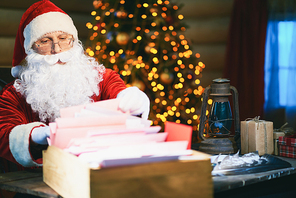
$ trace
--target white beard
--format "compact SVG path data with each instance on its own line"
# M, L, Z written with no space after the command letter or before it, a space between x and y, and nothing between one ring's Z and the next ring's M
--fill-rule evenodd
M14 86L16 90L25 96L27 103L31 105L33 111L38 113L41 121L53 121L60 116L60 109L71 106L85 104L92 102L90 97L95 94L95 95L99 95L99 84L103 79L103 73L105 72L105 68L103 65L99 65L95 59L84 54L83 46L79 43L75 43L72 49L55 55L42 55L38 54L32 50L28 55L26 59L27 61L27 66L20 72L20 78L15 81ZM56 64L59 60L67 64Z

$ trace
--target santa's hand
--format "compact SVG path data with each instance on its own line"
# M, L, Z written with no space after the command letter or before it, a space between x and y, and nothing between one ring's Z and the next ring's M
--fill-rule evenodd
M50 130L49 126L46 126L42 127L34 128L31 134L31 137L32 141L38 144L44 145L48 144L47 141L47 137L51 136L50 135Z
M117 98L120 98L119 109L123 111L124 112L128 112L128 111L133 115L138 115L142 114L141 118L148 119L148 117L150 109L150 101L146 94L142 91L140 90L136 87L128 87L120 92L117 96Z

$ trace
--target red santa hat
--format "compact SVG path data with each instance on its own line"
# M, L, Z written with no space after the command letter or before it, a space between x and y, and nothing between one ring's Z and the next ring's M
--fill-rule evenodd
M54 4L48 0L43 0L37 2L30 6L26 12L23 15L21 19L16 37L14 49L13 59L12 63L13 67L11 72L14 77L17 77L20 67L19 65L27 55L28 51L32 48L33 43L40 39L44 34L53 32L58 31L62 31L73 35L74 39L77 40L78 36L77 30L70 16Z

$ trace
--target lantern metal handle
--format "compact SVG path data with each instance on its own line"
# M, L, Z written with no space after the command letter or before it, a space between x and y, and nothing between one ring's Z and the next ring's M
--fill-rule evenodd
M201 140L205 140L204 136L203 135L204 128L205 126L206 116L207 102L209 94L209 92L211 88L209 85L208 87L206 87L203 93L203 100L204 102L202 103L200 119L199 128L199 137Z
M237 143L239 144L238 146L240 149L240 144L238 143L240 139L240 126L239 109L238 96L238 92L236 88L234 86L230 86L230 89L233 97L233 101L234 117L235 115L234 120L235 124L234 122L235 135L234 138Z

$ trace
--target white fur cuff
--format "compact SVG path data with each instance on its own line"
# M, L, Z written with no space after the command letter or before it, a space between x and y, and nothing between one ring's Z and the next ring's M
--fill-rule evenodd
M20 70L21 72L22 66L21 65L17 65L11 68L11 74L14 78L18 78L19 76Z
M16 161L20 164L25 167L40 166L43 164L39 164L33 161L29 149L30 134L33 128L37 126L44 125L43 123L39 122L34 122L32 123L15 126L10 133L9 138L9 146L12 154Z

